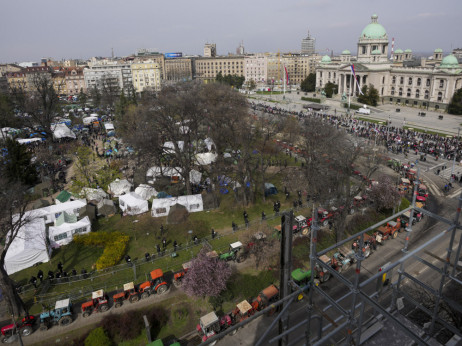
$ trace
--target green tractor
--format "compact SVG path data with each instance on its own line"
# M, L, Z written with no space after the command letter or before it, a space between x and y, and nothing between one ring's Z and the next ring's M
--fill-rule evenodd
M229 251L221 254L220 253L219 258L220 260L229 261L234 261L238 263L240 263L244 261L246 256L245 255L243 249L243 245L240 241L236 241L238 242L231 243L229 247Z
M307 285L310 282L311 278L311 270L305 270L300 268L296 268L298 269L293 270L291 274L292 281L298 286L293 285L292 288L292 292L293 292L299 288L297 287L303 287ZM301 293L297 296L296 301L301 301L304 297L303 293Z

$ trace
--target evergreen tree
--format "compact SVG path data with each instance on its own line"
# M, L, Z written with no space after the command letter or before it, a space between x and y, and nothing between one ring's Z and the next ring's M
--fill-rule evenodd
M366 104L372 106L377 106L377 104L379 100L379 94L377 89L372 85L368 86L364 85L361 90L362 91L362 95L360 94L357 99L358 103Z
M6 147L3 153L1 169L4 171L4 176L11 182L19 182L27 186L31 186L37 182L37 172L35 164L31 163L32 154L27 149L26 145L23 145L12 139L8 138L6 141Z
M336 84L329 82L325 84L324 90L327 98L332 98L333 95L338 91L338 87Z
M316 81L316 74L314 73L310 73L302 82L300 85L301 90L305 92L311 92L315 91Z
M448 108L448 112L449 114L458 115L462 115L462 89L458 89L454 94L449 104Z

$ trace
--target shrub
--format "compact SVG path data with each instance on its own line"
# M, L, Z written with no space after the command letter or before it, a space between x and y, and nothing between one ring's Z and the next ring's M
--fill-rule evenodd
M354 110L358 110L362 107L360 105L354 104L351 103L350 105L350 109ZM344 108L348 108L348 103L344 103L343 106Z
M317 98L303 97L301 97L301 100L306 101L318 103L321 103L321 99Z
M110 346L113 344L111 340L107 335L102 327L99 327L93 330L92 330L88 336L85 340L85 346Z
M104 250L102 255L96 262L96 269L101 270L118 264L124 255L129 241L129 236L119 232L97 232L83 235L76 235L74 238L74 242L88 246L97 246L101 247L104 246Z

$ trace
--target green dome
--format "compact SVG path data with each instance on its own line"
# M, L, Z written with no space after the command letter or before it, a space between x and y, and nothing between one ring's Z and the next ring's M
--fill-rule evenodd
M331 58L327 55L326 55L322 57L321 63L331 63Z
M403 52L408 53L412 53L412 50L411 49L407 49Z
M459 64L457 58L453 55L451 54L445 57L444 57L439 67L440 68L445 68L449 69L454 68L459 68Z
M395 54L398 54L403 53L403 50L399 49L396 49Z
M374 14L374 15L371 16L371 23L366 26L363 30L361 34L361 38L372 39L378 39L387 38L387 34L385 29L382 25L377 22L378 16Z
M373 55L380 55L381 53L381 51L377 49L375 50L374 50L370 53Z
M342 53L342 55L351 55L351 52L348 50L344 50Z
M441 53L444 51L440 48L438 48L433 51L436 53Z

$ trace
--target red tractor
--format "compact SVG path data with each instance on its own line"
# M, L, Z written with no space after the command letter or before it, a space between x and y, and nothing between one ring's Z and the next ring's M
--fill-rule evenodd
M139 289L139 293L141 294L141 298L144 299L150 296L150 294L162 294L166 292L168 288L167 283L163 276L163 271L160 269L156 269L151 272L151 280L140 284Z
M81 305L82 313L82 317L86 317L90 316L93 312L105 312L109 310L109 305L108 296L103 293L105 292L101 289L92 293L92 300L84 303Z
M233 324L241 322L245 320L251 316L255 313L255 310L253 309L251 304L246 300L245 300L240 303L237 304L235 309L231 312L231 318L233 322Z
M128 283L124 284L123 289L125 291L118 293L114 294L113 297L114 307L117 308L122 306L123 305L123 301L127 300L131 303L137 302L140 299L138 290L135 287L133 282Z
M176 286L174 287L179 287L182 285L184 277L188 270L191 266L191 262L187 262L182 264L183 269L175 273L174 272L173 284Z
M400 232L401 228L401 221L398 217L397 222L393 221L388 222L386 226L380 226L374 234L375 236L376 242L382 245L383 245L383 241L388 239L395 238L398 236L398 232Z
M376 238L367 234L364 234L364 241L362 251L364 255L365 259L371 255L373 247L375 250L376 244ZM352 248L356 253L358 246L359 248L360 241L360 237L358 237L358 240L353 242L352 244Z
M335 213L331 211L327 211L327 210L322 208L318 208L318 222L322 227L326 227L329 226L329 219L333 218L334 214ZM309 218L307 224L308 227L311 227L312 222L312 218Z
M270 304L278 299L279 295L279 289L274 285L270 285L259 293L259 294L254 300L253 298L252 304L251 304L254 311L259 311L264 309Z
M20 321L15 324L10 324L5 326L1 328L2 340L1 338L2 343L11 343L15 341L15 335L19 332L21 335L21 337L28 336L33 333L33 326L35 323L35 317L29 314Z

